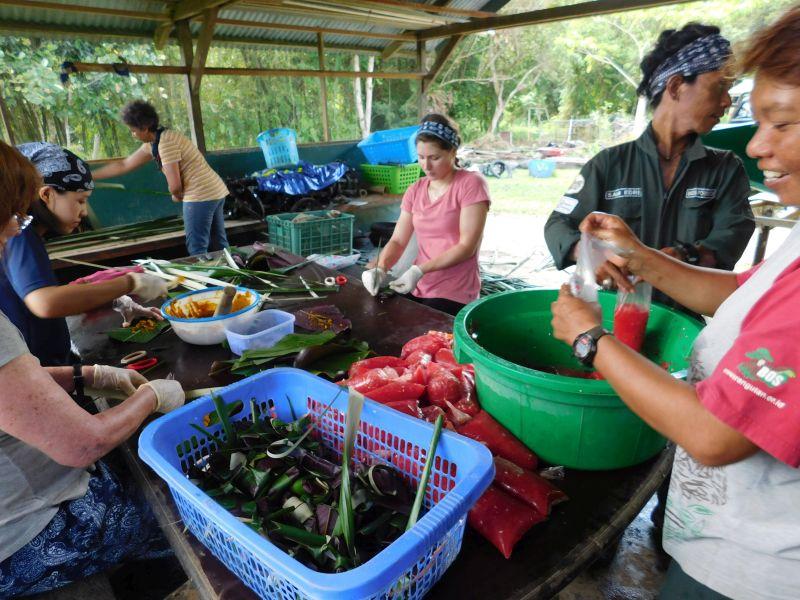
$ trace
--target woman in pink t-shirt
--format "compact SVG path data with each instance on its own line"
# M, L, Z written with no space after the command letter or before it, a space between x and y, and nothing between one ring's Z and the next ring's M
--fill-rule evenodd
M416 139L418 159L425 176L407 189L402 201L401 214L391 238L378 257L375 267L363 273L362 280L369 293L375 296L388 280L387 272L401 257L413 233L417 236L418 254L414 264L388 286L399 294L410 294L414 300L451 314L456 314L463 306L479 297L480 285L478 254L490 202L487 184L481 175L459 169L456 162L456 151L461 141L454 126L445 116L430 113L423 120Z

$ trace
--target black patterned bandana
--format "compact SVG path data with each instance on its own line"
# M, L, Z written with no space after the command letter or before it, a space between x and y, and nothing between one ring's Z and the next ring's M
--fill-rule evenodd
M422 123L417 135L424 133L430 134L448 143L456 149L459 147L461 141L454 129L446 125L432 121L426 121Z
M86 163L72 152L54 144L43 142L32 142L17 146L18 150L33 163L42 176L44 184L52 187L61 192L78 192L91 191L95 187L90 169Z
M731 55L730 41L718 34L713 34L699 38L681 49L675 54L666 59L653 73L649 85L650 97L654 97L660 92L664 90L670 77L677 74L688 77L718 70L724 65Z

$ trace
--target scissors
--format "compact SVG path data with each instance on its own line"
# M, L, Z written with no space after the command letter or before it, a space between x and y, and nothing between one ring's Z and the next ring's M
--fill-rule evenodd
M155 367L159 361L157 357L147 357L147 350L140 350L131 353L121 358L119 362L127 368L142 373Z

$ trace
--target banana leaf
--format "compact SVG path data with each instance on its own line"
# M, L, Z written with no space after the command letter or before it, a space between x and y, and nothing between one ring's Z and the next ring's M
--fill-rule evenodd
M108 331L107 335L112 339L123 342L128 342L145 343L150 341L160 334L165 328L169 326L169 322L165 320L161 321L156 321L155 328L151 331L139 331L135 332L131 331L131 327L122 327Z

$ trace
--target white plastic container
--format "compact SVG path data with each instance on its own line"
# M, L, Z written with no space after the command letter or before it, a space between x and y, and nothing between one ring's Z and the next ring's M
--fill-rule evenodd
M272 347L285 336L294 332L295 315L276 309L270 309L258 313L251 319L246 322L236 322L226 325L225 330L230 350L239 356L246 350Z
M254 317L261 300L260 294L254 290L236 286L237 294L248 293L251 297L251 302L245 307L235 312L216 317L198 318L180 318L170 315L167 310L173 303L179 307L183 304L192 301L214 300L218 301L222 295L223 287L212 287L201 290L188 292L166 302L161 307L162 314L169 322L178 337L188 343L198 345L210 345L222 343L226 338L225 326L237 323L246 323Z

